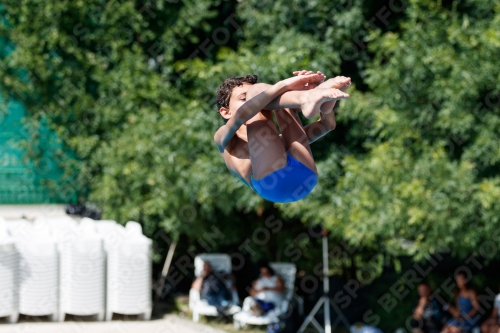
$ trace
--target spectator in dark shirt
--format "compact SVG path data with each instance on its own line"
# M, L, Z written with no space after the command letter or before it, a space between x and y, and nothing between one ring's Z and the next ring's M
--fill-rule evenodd
M440 333L443 326L444 315L441 306L437 300L432 297L433 292L431 286L426 282L421 282L418 286L419 301L413 312L413 318L411 322L411 326L414 333Z
M500 333L499 327L500 321L500 294L497 294L494 301L494 307L492 312L489 318L488 318L482 323L481 328L481 333Z
M192 285L192 288L200 291L200 295L201 299L205 299L209 305L215 306L221 313L229 304L230 298L230 294L228 290L224 281L225 277L213 271L209 263L205 262L202 274L197 278L195 280Z

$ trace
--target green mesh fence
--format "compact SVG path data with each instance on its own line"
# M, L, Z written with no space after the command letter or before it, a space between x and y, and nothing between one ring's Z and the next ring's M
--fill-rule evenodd
M29 139L32 133L22 124L26 112L20 103L12 102L7 105L6 112L0 112L0 204L23 204L46 203L65 203L74 202L74 195L58 190L58 181L63 173L55 161L54 152L59 149L55 143L55 135L47 127L43 125L36 129L31 129L37 131L40 139L38 149L42 154L35 163L27 158L25 145L30 144ZM47 184L50 179L53 188L49 189Z
M62 153L61 145L57 143L55 134L43 123L35 129L30 129L22 123L26 113L22 104L18 102L8 102L6 110L0 109L0 204L56 203L74 203L76 199L76 191L69 186L62 186L62 178L63 172L56 161L61 159L55 159L56 151L61 156L69 156ZM40 154L35 161L28 159L26 145L34 144L28 140L34 134L38 134L37 149ZM6 42L4 38L0 37L0 59L5 58L15 47ZM0 3L0 12L3 7Z

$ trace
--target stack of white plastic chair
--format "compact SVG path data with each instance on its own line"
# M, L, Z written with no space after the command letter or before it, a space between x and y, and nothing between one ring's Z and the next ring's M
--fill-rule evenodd
M234 327L237 329L244 327L248 324L255 325L266 325L279 322L279 317L287 312L291 301L293 299L296 274L296 265L292 263L270 263L271 268L275 271L275 273L283 279L285 289L283 301L272 310L268 311L265 315L259 316L255 316L250 309L251 297L247 297L244 301L243 306L243 310L233 316Z
M49 315L52 321L57 321L59 300L58 294L59 280L59 257L56 242L48 232L43 230L36 230L31 223L25 220L10 220L7 224L10 235L14 238L20 257L19 286L19 312L31 316L38 316Z
M202 275L204 263L209 263L213 271L217 274L228 274L232 273L232 265L230 256L228 254L214 253L211 254L207 253L196 255L194 262L195 270L195 276L198 277ZM200 315L209 316L218 316L219 312L215 306L209 305L207 301L201 298L200 291L192 288L191 287L189 295L189 307L193 313L193 321L198 322L200 318ZM226 310L226 314L232 315L241 311L241 307L239 305L239 300L237 292L233 287L231 279L226 279L226 288L231 291L232 301L232 305Z
M61 256L61 280L60 291L61 303L60 307L59 320L63 321L66 314L80 315L82 316L97 315L97 320L103 320L105 315L105 279L106 272L105 259L105 255L102 238L97 234L95 226L92 220L83 219L77 227L68 226L66 230L58 231L54 230L54 233L58 235L58 239Z
M113 313L129 315L139 315L142 320L150 320L152 308L151 295L152 251L152 241L143 235L141 225L135 222L128 222L126 228L111 221L95 221L98 230L104 239L107 253L107 299L106 320L111 320Z
M9 234L4 220L0 216L0 317L8 317L7 320L9 323L13 323L17 322L19 311L18 288L18 283L19 279L18 275L19 269L19 261L17 252L14 241Z

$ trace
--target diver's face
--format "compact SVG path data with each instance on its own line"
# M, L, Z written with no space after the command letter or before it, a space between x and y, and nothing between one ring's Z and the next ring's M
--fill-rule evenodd
M246 96L247 92L252 85L248 83L244 83L240 86L238 86L234 87L231 95L229 105L229 110L233 116L237 109L246 102Z
M246 101L246 96L247 92L252 85L252 84L248 83L244 83L240 86L237 86L233 88L230 98L229 103L229 108L222 107L220 110L221 115L226 119L230 119L236 112Z

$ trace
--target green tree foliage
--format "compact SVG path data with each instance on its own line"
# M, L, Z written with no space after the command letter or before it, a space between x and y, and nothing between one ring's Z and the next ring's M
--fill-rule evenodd
M219 0L153 1L119 1L21 0L2 2L0 34L11 51L0 59L0 88L7 98L22 100L34 123L46 118L60 139L77 157L71 161L62 161L70 177L78 167L78 176L70 185L79 190L80 199L99 203L107 218L142 221L151 236L160 228L175 236L186 235L192 240L215 225L225 236L221 244L236 244L271 214L307 224L322 223L332 232L332 239L344 240L358 249L354 256L338 262L339 267L356 267L370 261L375 252L410 255L417 259L448 247L461 256L471 252L499 229L500 206L499 149L500 69L496 63L500 49L500 1L449 1L414 0L398 2L305 0L277 1L245 0L238 3ZM339 128L313 146L321 181L310 197L290 205L272 205L262 200L227 171L212 141L214 131L223 123L215 111L214 91L227 76L256 73L263 82L272 82L288 76L296 69L322 70L328 75L351 75L355 82L349 102L342 102L337 112ZM284 252L285 241L276 250Z
M322 204L305 201L297 205L296 212L324 207L318 217L353 243L378 243L398 253L409 253L418 257L449 247L462 256L478 249L484 240L491 239L499 225L497 200L499 191L499 135L498 128L500 105L499 67L492 61L499 52L500 2L452 2L449 7L430 1L412 1L405 13L407 18L398 32L373 31L370 36L370 51L375 55L367 67L365 81L370 90L362 96L357 96L347 103L340 114L339 119L362 122L362 127L351 130L353 137L363 137L364 154L353 154L342 159L343 173L334 186L328 185L322 189L329 194L329 200L319 199ZM328 165L321 165L319 170L326 170Z

